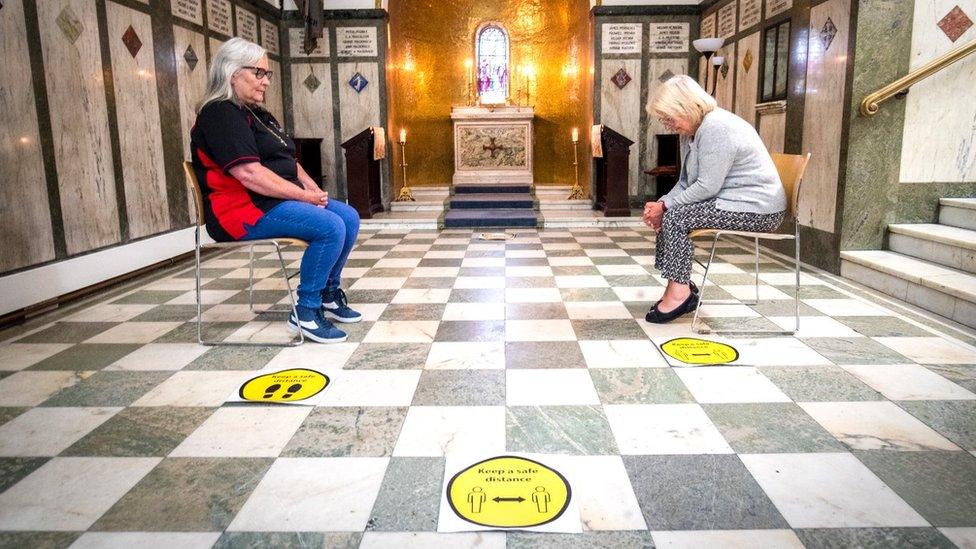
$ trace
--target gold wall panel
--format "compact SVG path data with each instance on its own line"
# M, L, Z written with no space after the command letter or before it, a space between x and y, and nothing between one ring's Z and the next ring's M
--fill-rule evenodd
M531 90L531 101L535 107L534 181L538 184L571 185L574 181L570 135L573 127L579 128L581 139L585 140L592 121L592 35L589 0L460 0L449 2L430 0L390 0L389 5L389 33L388 76L390 137L394 141L401 127L407 129L408 178L411 186L450 185L453 172L453 156L451 106L467 102L465 60L474 58L474 33L481 23L492 20L502 23L510 33L511 47L510 64L532 64L537 75ZM579 144L581 161L579 176L584 188L588 187L590 168L588 145L583 141ZM402 186L402 175L394 169L396 187ZM517 86L513 79L510 93L514 97ZM398 147L394 161L400 161Z

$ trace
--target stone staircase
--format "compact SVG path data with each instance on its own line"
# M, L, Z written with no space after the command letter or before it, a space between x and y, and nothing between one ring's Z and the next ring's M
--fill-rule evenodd
M938 224L894 224L888 226L888 250L850 251L841 252L841 275L882 292L970 327L976 328L976 198L941 198Z
M538 212L536 208L536 200L529 185L456 185L448 203L449 207L443 218L444 228L495 228L518 227L536 227L538 223Z

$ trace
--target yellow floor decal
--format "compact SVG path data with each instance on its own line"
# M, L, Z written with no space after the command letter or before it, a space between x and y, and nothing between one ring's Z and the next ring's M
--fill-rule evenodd
M661 349L667 356L684 363L698 365L716 365L730 363L736 361L739 357L738 351L732 346L722 343L696 338L676 338L662 344Z
M327 376L317 371L306 369L288 369L257 376L244 383L239 389L239 397L245 401L282 403L299 402L310 398L318 394L326 388L330 381Z

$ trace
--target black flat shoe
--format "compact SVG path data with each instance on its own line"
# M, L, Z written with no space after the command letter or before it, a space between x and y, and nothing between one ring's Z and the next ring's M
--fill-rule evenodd
M672 311L665 313L658 311L657 304L649 310L644 319L650 323L660 324L669 322L682 315L695 310L698 306L698 295L692 292L689 297Z

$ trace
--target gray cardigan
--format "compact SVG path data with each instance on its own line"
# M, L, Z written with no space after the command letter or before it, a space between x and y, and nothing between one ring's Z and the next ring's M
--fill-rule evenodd
M694 137L681 139L682 168L678 182L669 193L660 199L668 209L680 205L686 205L716 199L716 207L721 210L765 214L777 213L786 209L787 202L783 187L769 153L755 129L745 120L721 108L717 108L705 116Z

